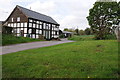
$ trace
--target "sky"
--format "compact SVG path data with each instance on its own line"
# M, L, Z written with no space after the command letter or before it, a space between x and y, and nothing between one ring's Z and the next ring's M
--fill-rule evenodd
M75 28L83 29L83 30L87 28L88 26L89 28L88 22L86 18L89 14L89 8L90 10L93 6L93 4L98 0L0 0L0 21L3 21L7 19L7 18L13 10L15 7L17 5L27 8L40 13L50 16L60 24L60 29L63 30L64 28L68 28L77 29ZM119 1L120 1L120 0L117 0Z

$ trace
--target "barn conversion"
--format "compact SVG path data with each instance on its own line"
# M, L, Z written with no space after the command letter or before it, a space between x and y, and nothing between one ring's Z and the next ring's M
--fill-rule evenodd
M5 25L6 23L8 27L9 26L13 28L12 32L17 36L29 37L34 38L40 38L38 37L42 35L45 39L47 39L58 38L59 36L59 27L60 25L53 19L49 16L47 16L43 14L27 9L17 5L12 12L5 22Z

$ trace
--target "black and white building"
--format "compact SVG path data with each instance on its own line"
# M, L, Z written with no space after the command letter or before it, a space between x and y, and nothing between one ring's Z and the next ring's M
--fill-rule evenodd
M27 9L17 5L12 12L5 22L5 25L6 23L8 27L9 26L13 28L13 31L12 32L17 36L29 37L34 38L39 38L40 35L44 36L45 40L46 39L58 38L59 36L59 27L60 25L53 19L49 16L47 16L43 14Z

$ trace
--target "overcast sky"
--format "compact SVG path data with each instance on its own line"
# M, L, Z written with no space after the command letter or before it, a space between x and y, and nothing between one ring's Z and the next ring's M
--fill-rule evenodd
M54 19L60 24L60 29L69 28L76 28L78 27L80 29L86 29L84 28L89 27L86 17L87 17L89 13L89 9L93 7L93 3L94 4L96 0L0 0L0 21L2 21L6 20L6 19L10 14L17 4L18 5L19 5L26 8L30 9L31 6L31 10L36 11L40 13L45 14L52 17ZM120 1L120 0L117 0L119 1Z

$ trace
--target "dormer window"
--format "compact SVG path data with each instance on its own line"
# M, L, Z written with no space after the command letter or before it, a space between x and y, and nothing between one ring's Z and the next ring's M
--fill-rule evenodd
M11 20L13 23L13 18Z
M20 17L17 17L17 22L20 22Z

